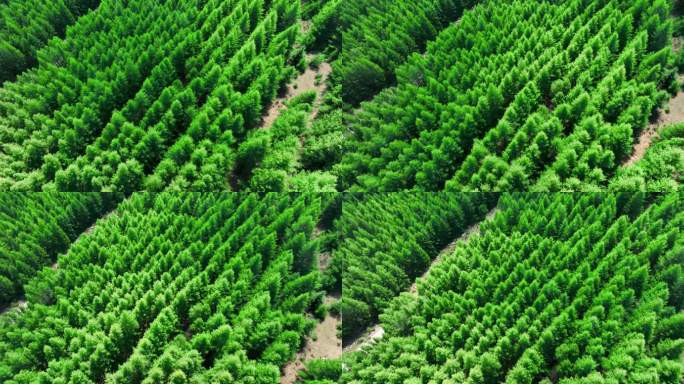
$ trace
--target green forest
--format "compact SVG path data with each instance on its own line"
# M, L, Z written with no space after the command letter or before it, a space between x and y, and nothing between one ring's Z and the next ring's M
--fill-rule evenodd
M497 383L588 384L650 383L680 384L684 378L684 202L682 193L603 192L599 193L323 193L162 193L135 193L129 197L108 193L3 193L2 270L3 296L0 305L0 381L4 383L112 383L377 384Z
M59 193L43 194L2 193L0 197L0 227L3 235L0 241L0 306L5 306L23 294L23 286L43 267L56 263L58 254L65 252L73 241L102 215L115 206L120 197L113 194L86 193L80 194Z
M320 377L331 377L337 383L558 383L569 384L610 383L681 383L684 373L684 270L682 225L684 218L682 194L502 194L492 213L467 237L462 237L419 279L415 290L394 291L379 305L364 303L343 306L343 325L351 330L367 326L356 321L362 304L381 312L373 321L383 331L380 336L346 348L339 363L345 370L319 372ZM343 280L343 300L356 302L360 292L391 287L400 275L389 266L382 269L388 273L375 286L355 277ZM386 259L394 252L404 251L411 242L374 242L358 240L365 250L356 252ZM385 201L395 206L425 204L425 195L411 193L402 205L394 194L372 194L364 198L369 202ZM350 258L347 274L374 274L381 263L372 262L365 267ZM405 215L397 214L384 221L400 224ZM403 272L412 273L411 267L393 264ZM442 193L443 197L458 200L458 194ZM464 226L469 220L461 215L459 223ZM459 205L451 205L451 212L459 212ZM433 202L429 205L438 208L444 202ZM424 272L427 258L423 263L417 271ZM344 320L348 317L353 321L348 326Z
M320 227L335 218L338 196L327 194L183 194L169 193L161 194L137 194L125 200L68 247L71 233L93 218L78 215L85 204L102 207L117 196L76 194L71 197L37 194L25 201L5 201L11 207L45 208L51 219L61 215L70 220L63 228L46 220L43 237L19 236L9 256L29 266L37 264L24 249L43 247L48 257L59 251L58 266L33 270L33 276L23 287L28 305L0 314L0 380L4 383L279 383L280 368L293 358L316 323L316 318L325 316L323 280L317 261L319 251L329 245ZM18 271L19 277L6 276L19 283L30 271Z
M469 226L483 219L488 210L496 203L496 194L472 194L462 193L432 194L428 193L416 194L404 192L387 195L356 194L343 205L342 214L336 225L341 243L335 250L331 271L343 271L336 274L342 278L343 297L340 308L345 316L342 326L343 339L351 338L357 330L364 328L377 319L379 313L386 308L392 298L404 290L425 270L441 249L458 236ZM401 241L402 247L396 247L396 241Z
M0 384L684 384L684 97L684 0L0 0Z
M678 191L684 164L678 126L684 122L684 20L681 0L355 0L213 0L169 1L4 0L0 5L0 191L73 191L130 192L139 191L365 192L386 191Z

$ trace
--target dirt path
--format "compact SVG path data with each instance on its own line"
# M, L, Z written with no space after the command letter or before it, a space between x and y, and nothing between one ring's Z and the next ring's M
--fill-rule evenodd
M383 337L385 332L383 327L379 324L375 324L375 325L369 328L362 333L351 343L345 346L343 350L345 352L352 352L357 351Z
M322 62L316 70L318 78L318 85L316 85L317 97L312 113L310 121L315 120L318 114L322 100L324 95L327 90L327 82L332 72L332 67L330 63L326 62ZM314 76L314 82L316 82L316 76Z
M483 220L470 226L460 236L445 247L438 254L433 260L429 268L424 272L422 276L416 279L413 284L409 287L408 292L417 296L418 292L417 286L419 280L424 280L434 266L441 262L444 257L454 252L457 246L461 243L467 242L472 236L480 234L480 227L483 222L491 220L499 209L495 208L488 212ZM369 345L382 338L385 332L381 324L376 324L364 332L355 340L344 348L344 352L350 352L357 351L368 345Z
M295 359L286 365L283 369L280 384L292 384L296 382L298 378L298 372L305 368L305 363L310 360L315 359L334 359L340 357L342 353L341 341L337 336L337 329L340 321L339 317L328 314L323 321L318 323L313 332L315 338L307 338L304 348L296 355ZM330 304L340 299L329 296L325 300L326 304Z
M298 379L298 372L304 368L307 361L314 359L334 359L340 357L342 353L342 342L338 335L338 327L341 320L339 316L328 313L324 319L318 323L313 331L313 337L307 337L303 348L297 354L294 359L283 368L281 377L280 384L294 384ZM330 259L330 254L326 252L319 253L318 264L319 271L323 271L328 267ZM328 294L324 300L324 304L330 306L340 299L340 294ZM317 239L325 230L318 225L314 230L312 237Z
M641 134L638 141L634 146L632 155L622 166L630 166L643 158L647 150L650 146L652 142L656 137L659 130L663 127L671 124L684 122L684 91L680 91L675 97L669 100L668 107L664 110L668 111L660 114L657 121L648 125L648 126Z
M308 67L303 73L298 76L296 80L288 85L285 95L276 99L271 105L265 114L262 120L262 128L270 128L286 107L286 102L309 91L316 91L317 95L317 99L312 114L312 120L317 115L322 96L327 89L326 82L332 70L331 64L324 62L315 69ZM311 60L314 56L309 54L307 57L307 62Z
M670 124L684 122L684 92L680 91L675 97L669 100L668 105L665 111L661 111L657 121L650 124L642 131L638 140L634 145L632 155L623 163L623 167L631 166L638 161L643 158L647 150L650 146L652 142L656 137L658 132L662 127ZM672 48L675 53L680 51L684 46L684 40L680 37L674 37L672 40ZM677 76L677 82L681 85L684 78L681 74Z
M467 242L470 237L474 235L478 235L480 232L480 226L482 222L491 220L497 212L496 207L489 212L487 214L483 220L470 226L456 239L441 250L439 254L433 260L430 266L423 274L423 275L415 280L409 289L409 293L417 294L417 285L419 280L424 280L434 266L441 262L444 257L454 252L455 248L458 246L459 242Z
M108 212L104 215L96 219L96 221L82 232L71 244L73 244L80 240L83 236L92 233L96 226L99 221L105 220L116 213L117 209L115 208ZM55 270L60 267L57 260L49 267Z

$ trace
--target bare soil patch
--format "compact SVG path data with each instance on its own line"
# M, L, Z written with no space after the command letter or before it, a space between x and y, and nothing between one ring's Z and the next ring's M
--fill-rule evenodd
M0 309L0 316L4 315L4 314L14 310L19 311L26 309L28 307L28 303L23 296L15 302L5 307L1 308Z
M283 369L280 384L291 384L296 382L298 378L298 372L305 368L305 363L310 360L315 359L334 359L340 357L342 353L342 344L341 340L338 336L337 329L340 322L340 317L328 314L323 321L318 323L313 332L314 337L306 339L305 344L302 350L298 352L294 360L287 364ZM329 295L325 300L326 304L332 304L338 299Z
M329 267L332 257L331 253L329 251L319 252L318 259L318 270L322 272L325 271ZM324 233L326 229L319 223L314 229L312 233L311 237L315 239L319 237Z
M684 122L684 92L680 91L675 97L669 100L668 105L664 112L660 113L657 120L649 125L640 135L637 142L633 146L632 156L622 164L626 167L632 165L643 158L647 150L650 146L656 136L659 129L670 124ZM684 39L675 36L672 40L672 47L674 52L679 52L684 46ZM681 85L684 76L678 75L677 80Z
M319 255L318 260L319 270L323 271L327 269L330 264L332 257L330 253L328 252L321 252Z
M309 91L316 91L317 95L317 100L312 113L313 119L317 114L321 98L326 89L326 81L332 71L331 65L326 62L322 62L315 70L309 67L301 74L292 83L288 84L287 89L284 96L277 98L268 109L262 120L262 128L270 128L286 107L286 102ZM311 59L314 55L307 55L307 60Z
M356 340L344 347L344 352L352 352L357 351L368 345L369 345L382 338L385 332L383 327L379 324L375 324L375 325L369 328L364 332L360 334Z
M634 146L632 156L622 165L629 166L643 158L647 150L656 136L660 128L671 124L684 122L684 92L680 91L675 97L669 100L668 105L664 112L660 114L656 122L649 124L647 128L641 133L637 142Z

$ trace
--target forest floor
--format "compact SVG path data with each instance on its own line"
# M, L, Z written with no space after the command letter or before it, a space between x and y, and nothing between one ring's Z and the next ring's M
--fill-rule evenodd
M452 254L459 244L467 242L471 237L480 233L480 227L483 222L491 220L498 210L496 207L486 214L483 220L470 226L460 236L443 248L433 260L429 268L424 272L422 276L416 279L413 284L409 287L408 292L417 296L418 291L417 284L419 280L423 280L428 275L430 271L435 265L439 264L446 255ZM344 347L344 352L352 352L360 350L364 347L373 343L384 336L385 332L381 324L377 323L358 336L353 342Z
M310 360L317 359L334 359L340 357L342 352L342 342L338 335L338 327L341 320L339 316L328 313L324 319L318 323L314 329L311 337L307 337L304 347L298 352L294 359L284 366L279 384L294 384L298 379L298 372L305 368L305 364ZM320 252L318 259L318 269L322 272L328 267L331 255L327 252ZM339 300L341 296L339 293L329 293L324 300L324 304L330 306ZM311 236L317 239L325 230L318 225Z
M263 114L259 129L270 129L277 119L287 107L287 103L294 98L303 94L309 91L316 91L316 98L308 123L309 124L317 117L324 95L327 90L327 81L332 72L332 66L327 62L321 62L315 69L308 65L316 55L308 52L306 56L307 67L305 71L297 76L298 77L288 84L284 93L276 98L266 110ZM239 191L240 181L238 176L233 169L227 176L227 181L232 191ZM297 151L297 156L301 156L304 144L304 137L299 137L299 147ZM302 29L305 33L310 27L308 23L304 21L302 23Z
M628 166L632 165L644 157L647 150L650 146L652 142L657 136L658 132L662 127L673 124L684 122L684 91L680 91L675 97L670 99L667 106L659 115L656 121L649 124L640 135L639 139L634 145L632 155L628 160L624 162L623 166ZM683 80L684 78L680 76L679 81Z
M307 53L306 56L307 67L305 71L299 74L295 80L288 84L284 93L273 101L262 117L262 121L261 128L270 128L286 107L288 101L309 91L315 91L317 95L310 121L316 118L323 96L327 90L327 81L332 71L332 67L330 63L324 61L314 68L308 65L317 55L313 53ZM300 25L302 35L306 35L311 28L311 21L307 20L301 20Z
M287 85L286 93L275 100L270 106L264 115L262 121L262 128L266 129L270 128L286 107L288 101L309 91L316 91L317 95L317 99L312 114L312 120L317 115L318 109L323 95L327 88L326 81L332 71L331 65L327 62L323 62L315 69L308 66L294 81ZM307 54L307 64L315 55L311 54Z

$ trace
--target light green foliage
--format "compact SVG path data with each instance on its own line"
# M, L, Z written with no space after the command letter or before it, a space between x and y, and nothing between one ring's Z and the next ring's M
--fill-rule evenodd
M100 0L61 0L57 1L45 0L30 1L16 0L7 0L0 3L0 83L13 80L22 72L38 64L39 60L37 53L51 38L64 36L68 26L74 23L79 16L98 6Z
M299 2L253 0L160 2L145 0L103 2L97 9L78 19L64 39L54 39L37 52L41 62L35 68L0 89L0 189L88 191L134 191L142 189L228 190L228 172L235 162L237 143L260 122L264 107L274 99L278 90L293 74L291 55L299 34Z
M684 219L684 201L681 194L656 195L636 193L613 194L508 194L501 197L496 216L480 226L480 234L472 237L436 264L418 287L418 295L406 293L392 300L380 316L385 335L361 352L347 354L342 360L347 367L338 382L355 384L384 382L393 383L434 382L453 383L578 383L645 382L680 383L684 375L684 363L681 359L684 333L684 304L681 253L684 241L681 230ZM396 249L405 249L405 243L394 243ZM369 286L361 283L358 289Z
M315 324L307 313L315 313L322 295L321 276L315 265L318 241L313 238L313 229L332 199L312 194L194 194L163 193L159 194L135 194L120 204L115 215L99 223L90 234L73 243L66 254L60 257L58 269L46 269L28 284L28 308L0 316L0 382L14 384L44 381L59 383L233 383L279 383L280 368L294 357ZM63 229L69 234L82 230L81 221ZM57 235L61 229L55 225L44 228ZM35 300L41 295L50 298L50 302Z
M0 201L0 306L4 306L17 299L24 291L23 286L42 268L56 262L58 254L66 251L72 241L76 239L82 231L94 223L97 218L113 208L121 197L114 194L104 194L90 193L84 194L50 193L24 194L20 193L1 193Z
M647 150L643 158L631 165L618 170L616 177L611 182L609 187L613 190L671 191L679 190L684 172L684 124L673 124L661 129Z
M343 270L341 286L343 294L341 311L343 320L342 329L343 339L348 339L371 324L388 304L392 298L407 288L413 280L425 271L441 249L455 239L469 226L483 218L496 199L497 195L449 193L432 194L428 193L396 193L387 195L377 194L350 194L348 200L343 205L343 212L336 226L341 242L334 252L330 274Z
M670 42L670 5L667 0L611 1L569 0L554 2L517 0L508 2L486 2L465 12L459 22L444 29L428 47L424 55L413 54L405 65L396 68L397 85L382 92L348 116L344 126L351 131L349 148L334 169L341 189L356 191L439 190L524 191L589 190L606 188L619 166L631 153L633 139L646 127L649 117L676 89L676 66ZM349 76L371 86L382 73L361 52L345 63L349 68L358 67ZM350 92L360 88L351 85Z
M337 178L328 172L307 169L311 164L302 159L315 145L306 140L318 133L319 119L311 125L310 118L317 96L316 91L308 91L288 101L286 106L280 113L271 126L251 132L244 142L240 144L234 173L238 179L239 186L248 190L262 192L270 191L325 192L333 192L337 190ZM326 163L334 155L324 154Z

